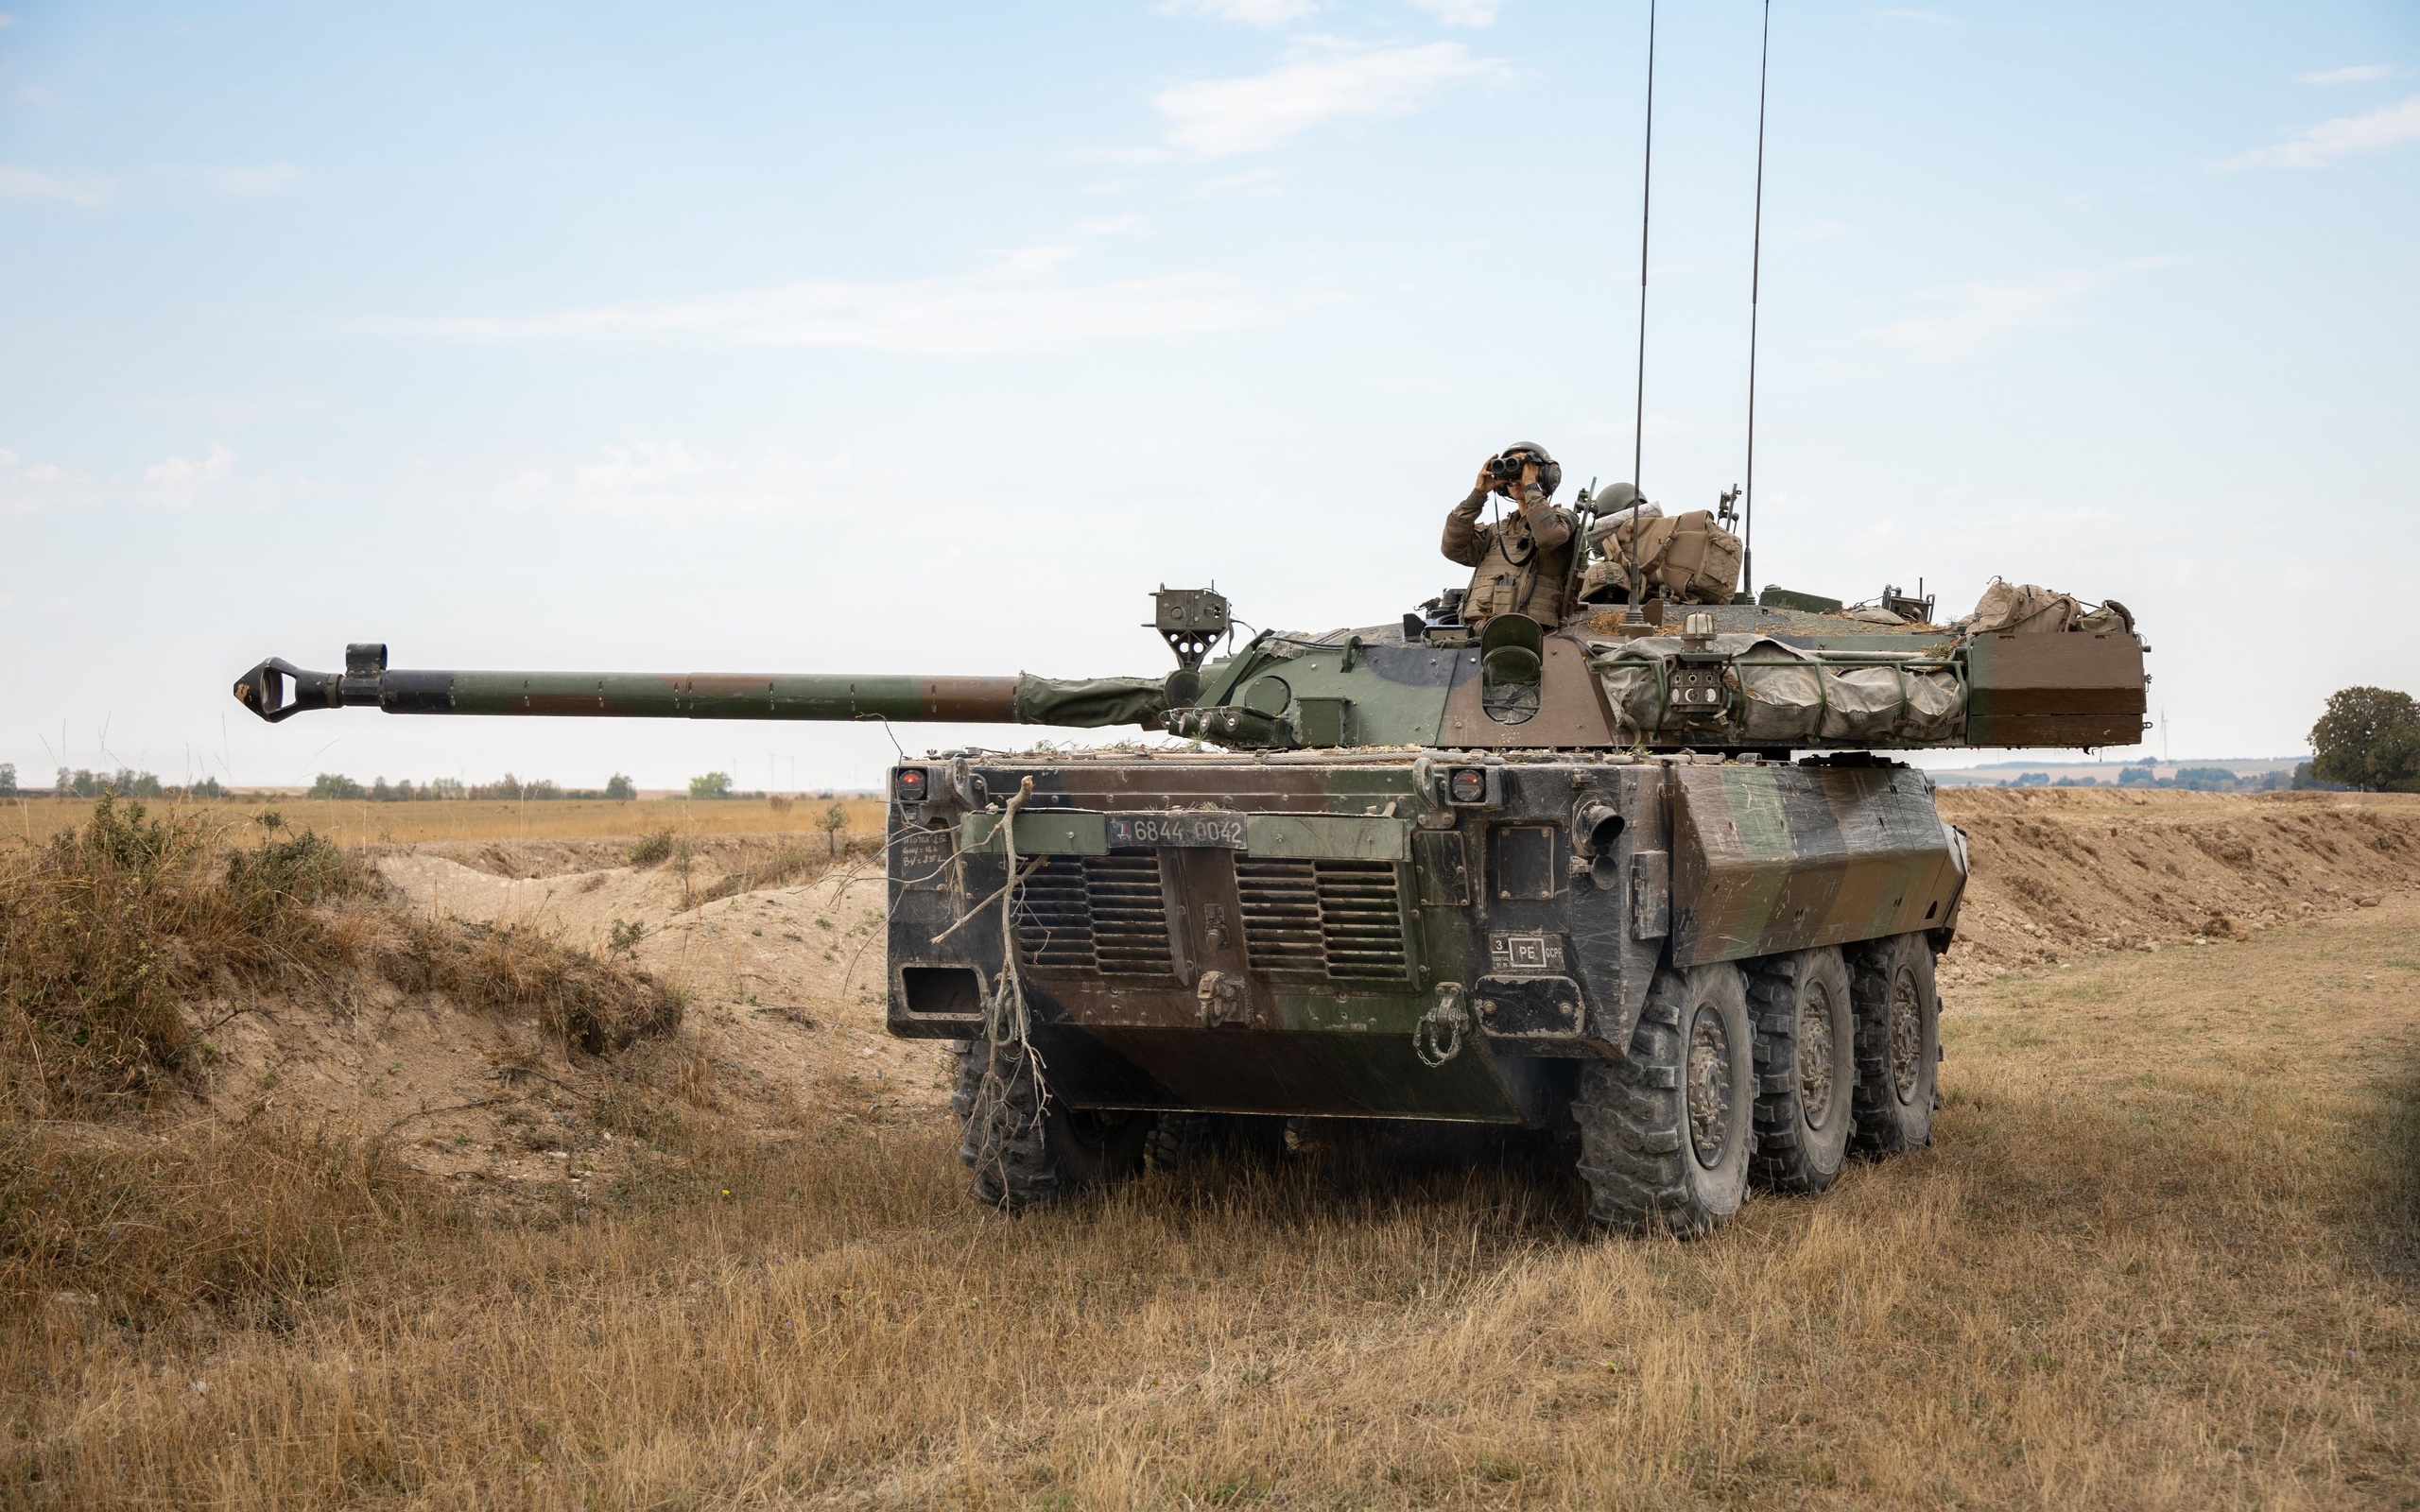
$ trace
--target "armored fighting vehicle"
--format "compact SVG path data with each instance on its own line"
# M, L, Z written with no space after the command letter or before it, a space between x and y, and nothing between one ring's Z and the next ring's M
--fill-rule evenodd
M234 685L245 706L274 721L306 709L372 705L392 713L970 722L1157 730L1171 738L1090 749L950 750L902 761L888 772L888 1026L894 1036L956 1042L966 1159L979 1196L1011 1208L1195 1153L1225 1115L1450 1121L1558 1130L1569 1139L1597 1219L1625 1228L1700 1232L1736 1211L1752 1188L1821 1192L1853 1153L1879 1158L1929 1143L1939 1053L1934 963L1954 932L1968 858L1923 774L1880 753L1913 748L2123 746L2140 739L2146 649L2122 608L1932 625L1929 603L1893 593L1867 610L1774 590L1747 602L1669 602L1633 572L1602 605L1581 600L1578 563L1570 613L1556 626L1508 613L1470 627L1449 593L1389 627L1234 639L1225 600L1211 591L1160 591L1153 623L1180 662L1166 679L412 671L390 669L383 644L350 645L341 675L264 662Z

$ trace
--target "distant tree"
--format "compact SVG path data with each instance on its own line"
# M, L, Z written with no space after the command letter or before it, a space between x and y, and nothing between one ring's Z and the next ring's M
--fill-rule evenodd
M2028 772L2003 782L2002 785L2008 787L2046 787L2051 784L2048 772Z
M2333 695L2308 736L2316 755L2311 769L2315 779L2367 790L2420 792L2420 707L2411 696L2398 691L2366 686L2344 689Z
M734 780L730 774L717 771L691 778L688 786L689 796L693 799L727 799L733 791Z
M2151 765L2139 764L2131 764L2120 769L2118 786L2156 786L2159 781Z
M0 798L12 798L18 796L17 770L13 764L0 763Z
M156 774L122 768L113 774L60 767L57 769L54 795L63 798L95 799L107 794L124 797L157 798L164 796L165 788Z
M836 801L828 807L819 820L819 826L827 833L827 853L836 856L838 838L848 823L848 816L844 807Z
M374 801L391 801L395 799L393 791L383 775L379 775L374 780L369 793L370 799Z
M2239 785L2237 774L2231 768L2212 766L2178 767L2172 781L2175 787L2195 791L2232 791Z
M2316 777L2313 770L2314 763L2307 761L2297 764L2287 785L2293 790L2348 791L2347 784L2325 781Z
M437 778L431 780L424 790L424 796L433 799L444 800L463 799L468 796L464 784L457 778Z
M225 789L216 777L205 777L196 782L188 783L183 790L185 797L218 799L225 797Z
M635 799L635 787L632 779L625 774L616 773L610 776L604 790L605 796L609 800L627 801Z
M365 797L365 791L358 782L342 774L320 773L306 796L314 799L357 800Z

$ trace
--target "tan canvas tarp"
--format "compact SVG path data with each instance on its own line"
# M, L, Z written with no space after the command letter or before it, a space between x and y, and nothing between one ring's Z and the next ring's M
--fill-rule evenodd
M1737 744L1763 746L1950 740L1963 728L1964 692L1956 667L1918 657L1835 659L1806 652L1762 636L1734 634L1712 637L1702 648L1723 658L1727 684L1736 691L1732 728L1723 734ZM1677 637L1647 637L1609 649L1590 660L1616 719L1616 739L1638 739L1659 732L1670 717L1667 693L1669 659L1688 646Z
M1995 577L1971 614L1956 623L1955 627L1972 634L1997 632L2021 634L2063 632L2074 627L2083 612L2077 600L2071 595L2031 584L2013 585Z

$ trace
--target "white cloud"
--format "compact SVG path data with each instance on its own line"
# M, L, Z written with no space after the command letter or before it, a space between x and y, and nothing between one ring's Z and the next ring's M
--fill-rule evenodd
M89 503L98 494L95 479L69 472L54 464L29 463L14 451L0 448L0 513L20 514L49 507Z
M1443 25L1477 27L1491 26L1509 0L1409 0L1414 8L1431 15Z
M0 12L0 30L12 26L16 24L17 18L13 14L6 12Z
M1113 215L1090 218L1080 221L1077 228L1080 234L1090 236L1116 235L1140 233L1146 226L1144 216L1132 214L1122 214Z
M138 482L77 472L54 464L29 462L14 452L0 448L0 514L25 514L45 509L135 504L187 507L206 493L231 484L257 502L272 498L279 487L275 480L236 477L233 451L214 441L199 459L174 455L145 469Z
M152 500L179 507L188 507L211 485L228 480L233 473L233 453L221 443L211 442L201 461L174 455L145 470L143 476L147 493Z
M520 317L475 317L355 321L350 329L474 343L570 341L671 342L869 350L918 354L973 355L1055 350L1086 342L1211 334L1269 324L1278 312L1247 284L1216 273L1188 273L1090 284L1071 284L1055 276L1076 253L1070 247L1045 247L1011 253L992 268L971 275L883 283L811 279L778 288L683 301L595 307Z
M1178 148L1205 158L1269 149L1313 127L1340 119L1393 117L1417 110L1442 89L1455 83L1495 83L1509 74L1501 61L1471 58L1461 43L1439 43L1289 60L1264 74L1239 78L1195 81L1163 90L1151 102L1168 121L1167 140Z
M853 478L847 455L814 462L776 447L752 460L730 458L673 441L603 447L601 459L557 469L526 469L495 494L495 502L509 507L544 508L564 513L682 523L710 519L758 518L794 512L804 506L827 506L838 496L872 489Z
M36 170L12 165L0 165L0 197L56 198L88 208L104 203L108 197L107 183L92 180L78 181L62 180Z
M2420 95L2416 95L2360 116L2338 118L2308 129L2294 139L2216 163L2219 168L2277 167L2299 168L2323 166L2343 157L2377 150L2420 138Z
M1154 9L1163 14L1198 16L1211 19L1234 21L1259 27L1277 27L1311 14L1318 9L1318 0L1164 0Z
M1963 358L1988 349L2013 331L2081 325L2085 318L2074 307L2083 299L2109 286L2130 273L2176 265L2174 258L2144 257L2102 268L2065 270L2031 279L1963 285L1925 292L1920 298L1936 306L1932 313L1912 317L1875 329L1869 335L1911 355L1927 358Z
M2309 85L2329 86L2351 83L2377 81L2389 77L2394 71L2390 65L2374 64L2346 66L2334 69L2301 73L2293 76L2293 81Z

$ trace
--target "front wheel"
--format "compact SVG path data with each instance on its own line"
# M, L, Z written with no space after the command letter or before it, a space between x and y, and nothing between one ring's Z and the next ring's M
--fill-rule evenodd
M1930 1143L1940 1053L1933 953L1926 936L1910 933L1877 940L1855 955L1852 989L1858 1018L1857 1045L1856 1149L1870 1159L1880 1159Z
M1572 1110L1582 1139L1579 1172L1591 1187L1591 1216L1630 1232L1669 1231L1685 1237L1703 1234L1737 1211L1746 1197L1750 1160L1755 1146L1754 1044L1742 971L1729 962L1657 972L1624 1061L1586 1066Z
M959 1157L974 1174L974 1193L980 1200L1012 1211L1061 1198L1090 1185L1113 1183L1140 1171L1153 1125L1150 1115L1074 1109L1049 1094L1043 1068L1029 1051L1016 1045L994 1046L979 1038L960 1049L952 1108L965 1121Z

